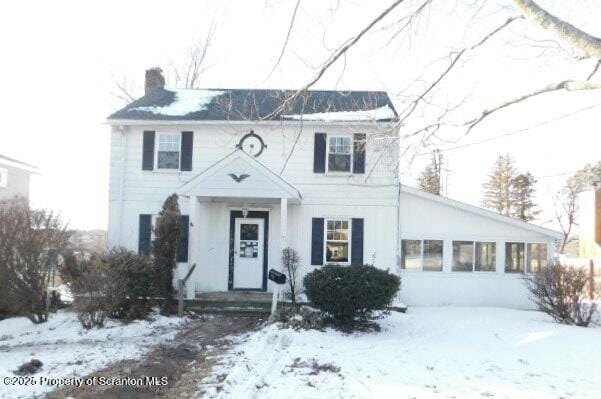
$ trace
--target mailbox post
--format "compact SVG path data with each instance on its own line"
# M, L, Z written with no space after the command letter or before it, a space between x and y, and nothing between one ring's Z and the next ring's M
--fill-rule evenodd
M274 269L270 269L268 275L269 280L274 281L275 285L273 292L271 311L271 315L274 316L276 311L277 303L280 287L282 285L286 283L286 275Z

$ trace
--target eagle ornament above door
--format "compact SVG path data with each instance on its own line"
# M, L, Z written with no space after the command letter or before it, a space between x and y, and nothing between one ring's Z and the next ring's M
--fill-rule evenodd
M267 147L262 138L251 130L250 132L242 137L237 145L237 147L241 149L251 156L256 157L260 156L265 148Z

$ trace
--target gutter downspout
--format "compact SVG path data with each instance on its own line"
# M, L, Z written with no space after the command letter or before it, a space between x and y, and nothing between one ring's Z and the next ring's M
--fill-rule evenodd
M396 227L396 233L397 237L396 244L396 261L398 270L400 276L401 268L401 224L400 226L401 220L401 183L399 178L398 184L397 197L397 204Z
M121 125L121 134L123 138L122 154L121 159L122 161L120 177L119 201L118 224L118 245L121 246L123 241L122 240L122 230L124 194L125 178L126 157L127 151L127 136L126 131L127 127Z

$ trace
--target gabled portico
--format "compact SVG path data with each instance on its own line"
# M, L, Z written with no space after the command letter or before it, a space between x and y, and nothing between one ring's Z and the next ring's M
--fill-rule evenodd
M253 157L239 148L232 152L181 186L178 192L181 197L189 198L190 227L189 232L189 265L196 263L197 267L187 286L187 298L193 298L197 290L246 290L267 291L267 268L279 268L279 254L270 254L270 246L285 248L288 244L288 206L300 205L302 197L298 189ZM279 226L275 226L274 214L279 213ZM277 232L278 237L272 233Z

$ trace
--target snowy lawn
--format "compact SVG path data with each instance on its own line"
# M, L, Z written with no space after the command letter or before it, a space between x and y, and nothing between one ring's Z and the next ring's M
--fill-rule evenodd
M238 398L316 398L513 398L562 398L597 399L601 397L601 328L584 328L554 324L543 313L493 308L426 307L410 308L407 314L394 313L379 322L382 332L346 334L329 329L324 332L282 329L272 324L256 332L239 338L240 342L231 349L214 372L202 384L203 397Z
M174 317L170 318L158 315L152 315L153 320L132 322L127 324L111 320L107 321L104 328L88 330L82 329L75 313L70 311L60 311L55 314L51 314L48 322L35 325L25 318L11 318L0 321L0 386L0 398L36 397L55 388L47 385L24 386L8 385L4 382L4 377L14 377L13 371L22 364L35 358L43 363L42 369L34 376L37 380L40 376L49 378L80 377L116 361L141 357L155 345L173 338L185 320Z

